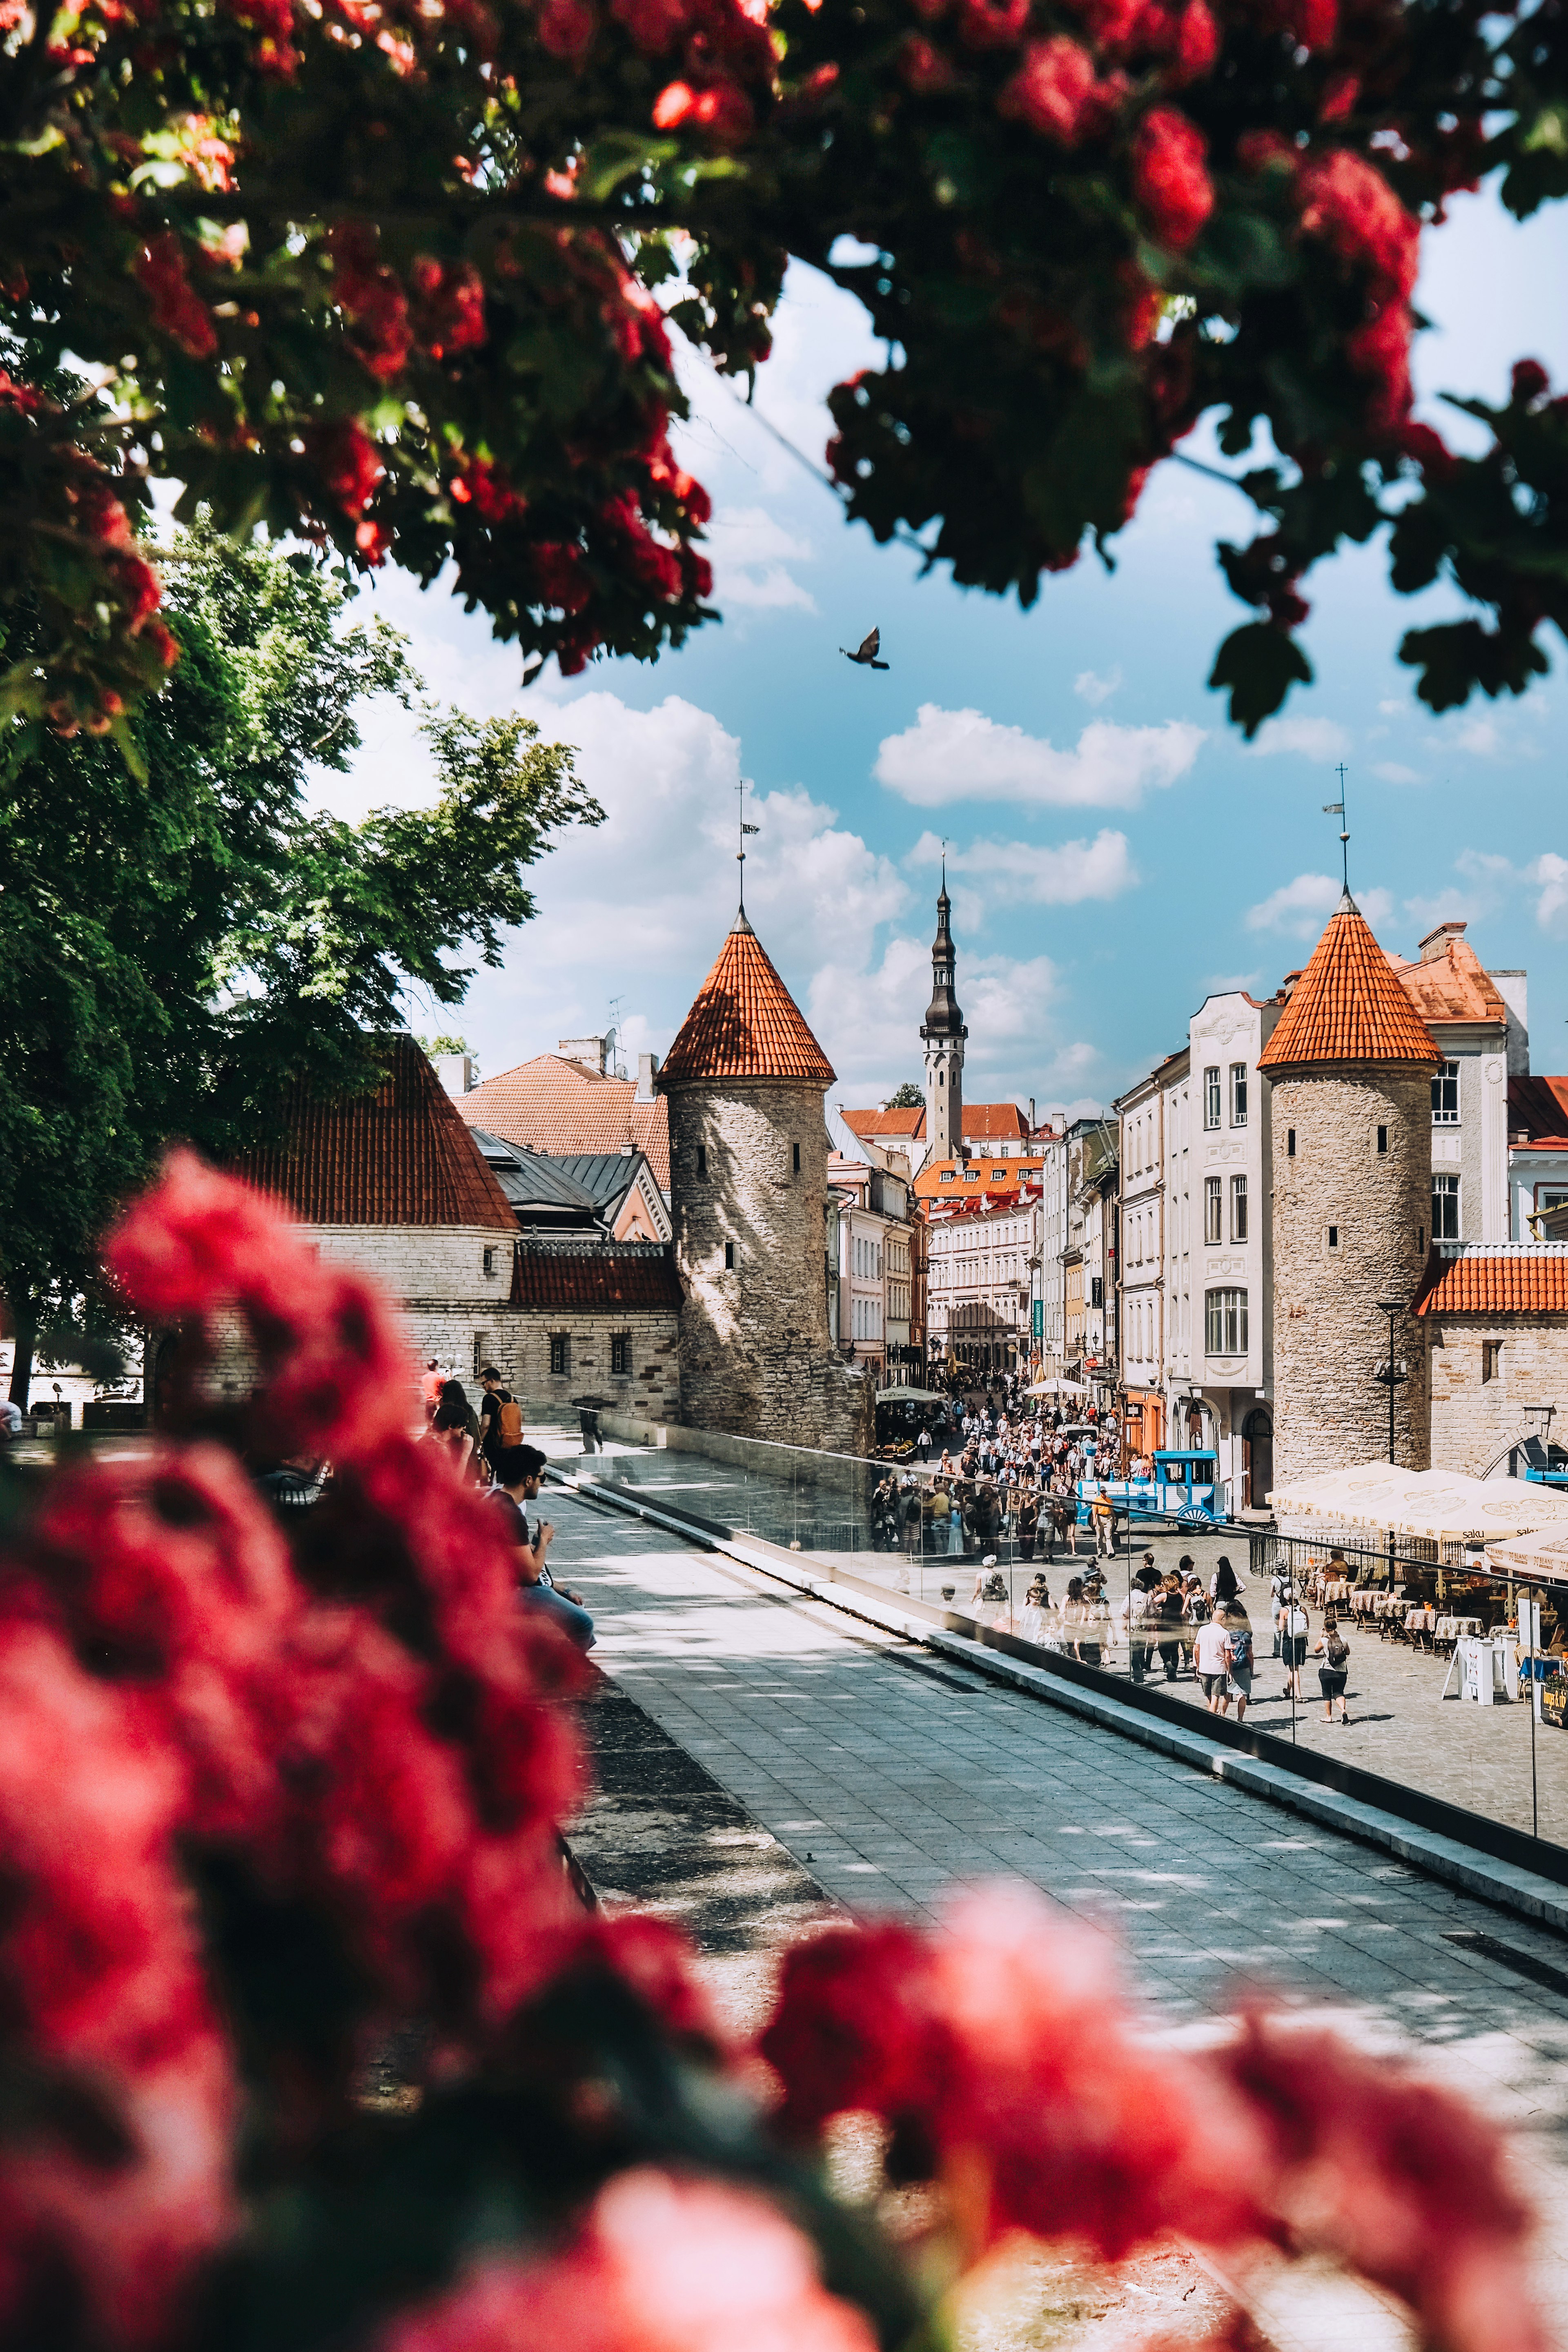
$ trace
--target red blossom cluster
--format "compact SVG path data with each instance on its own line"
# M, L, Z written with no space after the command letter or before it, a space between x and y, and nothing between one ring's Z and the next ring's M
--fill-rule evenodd
M332 294L352 325L352 343L363 366L381 382L391 382L403 374L416 347L438 361L454 352L481 345L487 337L483 282L470 263L447 264L429 255L417 255L410 268L407 287L379 256L379 237L372 226L356 221L334 225L325 243L332 262Z
M863 2314L823 2290L809 2244L773 2208L751 2192L642 2168L623 2174L600 2194L575 2242L554 2259L531 2263L491 2256L447 2296L395 2322L379 2341L378 2352L515 2352L520 2346L551 2346L562 2352L875 2352L876 2336Z
M1303 163L1296 184L1303 234L1321 238L1343 262L1367 274L1367 320L1347 341L1352 364L1374 380L1366 412L1369 428L1379 436L1395 436L1407 421L1413 401L1408 355L1415 322L1410 302L1418 274L1421 224L1405 209L1384 177L1365 159L1345 149L1333 149Z
M217 349L217 334L209 311L189 283L181 241L173 232L163 232L144 247L136 264L136 277L150 296L153 323L193 358L210 357Z
M888 2168L898 2178L939 2180L973 2255L1013 2231L1083 2242L1111 2260L1167 2230L1207 2243L1271 2242L1333 2255L1404 2299L1424 2325L1426 2341L1460 2352L1543 2352L1545 2336L1520 2277L1534 2220L1508 2178L1505 2143L1495 2126L1453 2095L1321 2032L1255 2014L1236 2041L1199 2058L1179 2058L1138 2039L1109 1997L1106 1946L1029 1892L997 1888L962 1898L934 1936L900 1924L830 1931L786 1955L775 2013L759 2045L782 2082L779 2125L792 2136L814 2135L837 2113L868 2110L892 2126Z

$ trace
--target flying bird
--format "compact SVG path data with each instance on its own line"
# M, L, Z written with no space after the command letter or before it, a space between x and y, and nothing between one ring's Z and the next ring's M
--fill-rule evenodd
M886 671L891 667L889 664L877 658L879 649L879 628L874 627L855 652L840 647L839 651L853 663L869 667L874 670Z

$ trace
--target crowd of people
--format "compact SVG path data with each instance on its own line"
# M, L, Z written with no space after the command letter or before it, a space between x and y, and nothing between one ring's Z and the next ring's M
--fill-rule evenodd
M462 1381L443 1371L437 1359L429 1360L422 1379L426 1442L445 1451L460 1476L470 1479L486 1491L498 1510L515 1553L520 1604L549 1617L585 1651L595 1644L594 1624L580 1594L553 1582L547 1557L556 1531L551 1522L537 1516L531 1526L527 1507L537 1503L547 1457L541 1450L523 1442L522 1411L494 1365L482 1369L479 1403L471 1402Z
M956 1423L944 1426L942 1441L923 1427L915 1446L923 1467L936 1463L931 1479L889 1471L876 1488L871 1506L872 1548L968 1559L1011 1540L1023 1562L1053 1561L1058 1543L1076 1556L1079 1543L1077 1482L1089 1474L1108 1480L1121 1476L1121 1444L1117 1420L1089 1402L1079 1414L1049 1401L1031 1404L1016 1375L1009 1375L1000 1388L958 1402ZM1092 1511L1085 1540L1098 1555L1113 1550L1118 1518L1108 1497Z

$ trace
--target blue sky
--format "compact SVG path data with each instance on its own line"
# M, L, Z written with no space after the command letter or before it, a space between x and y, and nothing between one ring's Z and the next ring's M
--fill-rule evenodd
M919 1024L928 995L938 843L948 838L972 1098L1034 1096L1041 1110L1102 1104L1184 1037L1189 1013L1216 986L1268 992L1309 952L1339 889L1335 761L1348 762L1352 887L1385 944L1409 953L1434 919L1461 916L1488 963L1529 968L1533 1066L1568 1068L1568 827L1561 820L1563 647L1549 642L1554 674L1520 704L1473 704L1438 722L1417 703L1394 654L1405 628L1453 607L1442 591L1415 603L1388 592L1376 550L1351 553L1312 575L1305 643L1318 677L1253 750L1241 745L1204 682L1218 640L1244 616L1214 564L1213 541L1250 536L1252 511L1240 496L1176 464L1156 473L1109 579L1091 555L1045 585L1031 613L918 574L918 559L844 524L836 499L695 362L680 454L714 494L713 551L724 620L653 667L616 661L519 693L519 659L450 599L391 574L377 583L377 605L408 632L434 693L479 711L521 709L580 751L579 766L610 814L600 831L567 837L536 871L539 919L509 942L504 971L478 974L459 1021L489 1074L619 1017L625 1052L666 1049L734 912L736 779L749 779L748 911L840 1073L829 1102L870 1103L920 1071ZM1427 235L1419 303L1436 323L1417 345L1424 412L1454 434L1434 397L1442 389L1500 398L1512 359L1531 354L1568 381L1568 224L1554 216L1518 228L1485 196L1458 199L1447 226ZM796 446L818 457L828 428L822 393L873 354L858 306L817 276L795 273L756 404ZM356 771L321 795L345 814L426 796L430 772L404 713L371 711ZM838 658L876 622L891 670L872 676ZM413 1000L416 1028L454 1025Z

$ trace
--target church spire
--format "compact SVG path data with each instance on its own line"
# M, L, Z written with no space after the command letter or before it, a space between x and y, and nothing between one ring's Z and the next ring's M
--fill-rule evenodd
M929 1156L939 1160L963 1156L962 1076L966 1029L955 992L955 950L951 928L951 904L945 886L945 859L937 905L937 929L932 949L933 986L931 999L921 1034L924 1044L927 1086L927 1134Z

